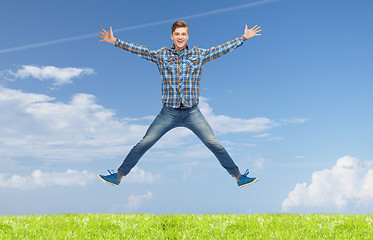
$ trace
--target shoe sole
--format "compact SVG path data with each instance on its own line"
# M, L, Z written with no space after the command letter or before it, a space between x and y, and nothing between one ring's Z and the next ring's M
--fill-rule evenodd
M104 179L99 175L97 175L98 178L105 183L109 184L115 187L117 187L119 186L115 184L107 181Z
M243 188L243 187L251 185L255 183L260 179L258 178L254 178L256 179L251 182L240 186L239 187L239 188Z

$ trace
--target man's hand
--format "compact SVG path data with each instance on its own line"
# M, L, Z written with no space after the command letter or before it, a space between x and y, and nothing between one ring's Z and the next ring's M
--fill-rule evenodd
M102 38L99 42L105 41L109 43L115 44L116 40L117 40L114 36L113 34L112 27L110 27L110 31L109 33L104 30L106 29L102 29L102 31L100 31L101 36L98 37Z
M247 25L246 25L243 36L244 37L247 39L249 39L255 36L260 36L262 35L257 33L260 32L261 32L260 25L259 28L256 24L253 28L249 29L248 29Z

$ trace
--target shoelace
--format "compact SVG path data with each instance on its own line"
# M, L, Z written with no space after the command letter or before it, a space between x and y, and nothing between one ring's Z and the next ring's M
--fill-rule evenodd
M115 175L114 170L109 171L111 170L106 170L108 171L110 175L114 175L114 173Z
M243 175L244 176L246 176L246 178L249 173L249 169L247 169Z

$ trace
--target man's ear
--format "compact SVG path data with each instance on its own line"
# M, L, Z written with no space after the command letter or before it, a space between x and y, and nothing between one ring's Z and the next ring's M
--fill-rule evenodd
M173 38L173 34L170 35L172 36L170 36L173 41L174 39Z

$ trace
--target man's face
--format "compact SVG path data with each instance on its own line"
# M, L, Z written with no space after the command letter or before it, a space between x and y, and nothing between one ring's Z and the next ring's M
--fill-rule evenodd
M174 42L174 43L176 50L181 51L186 45L189 38L188 29L184 27L180 27L182 28L176 28L174 32L171 34L171 38Z

